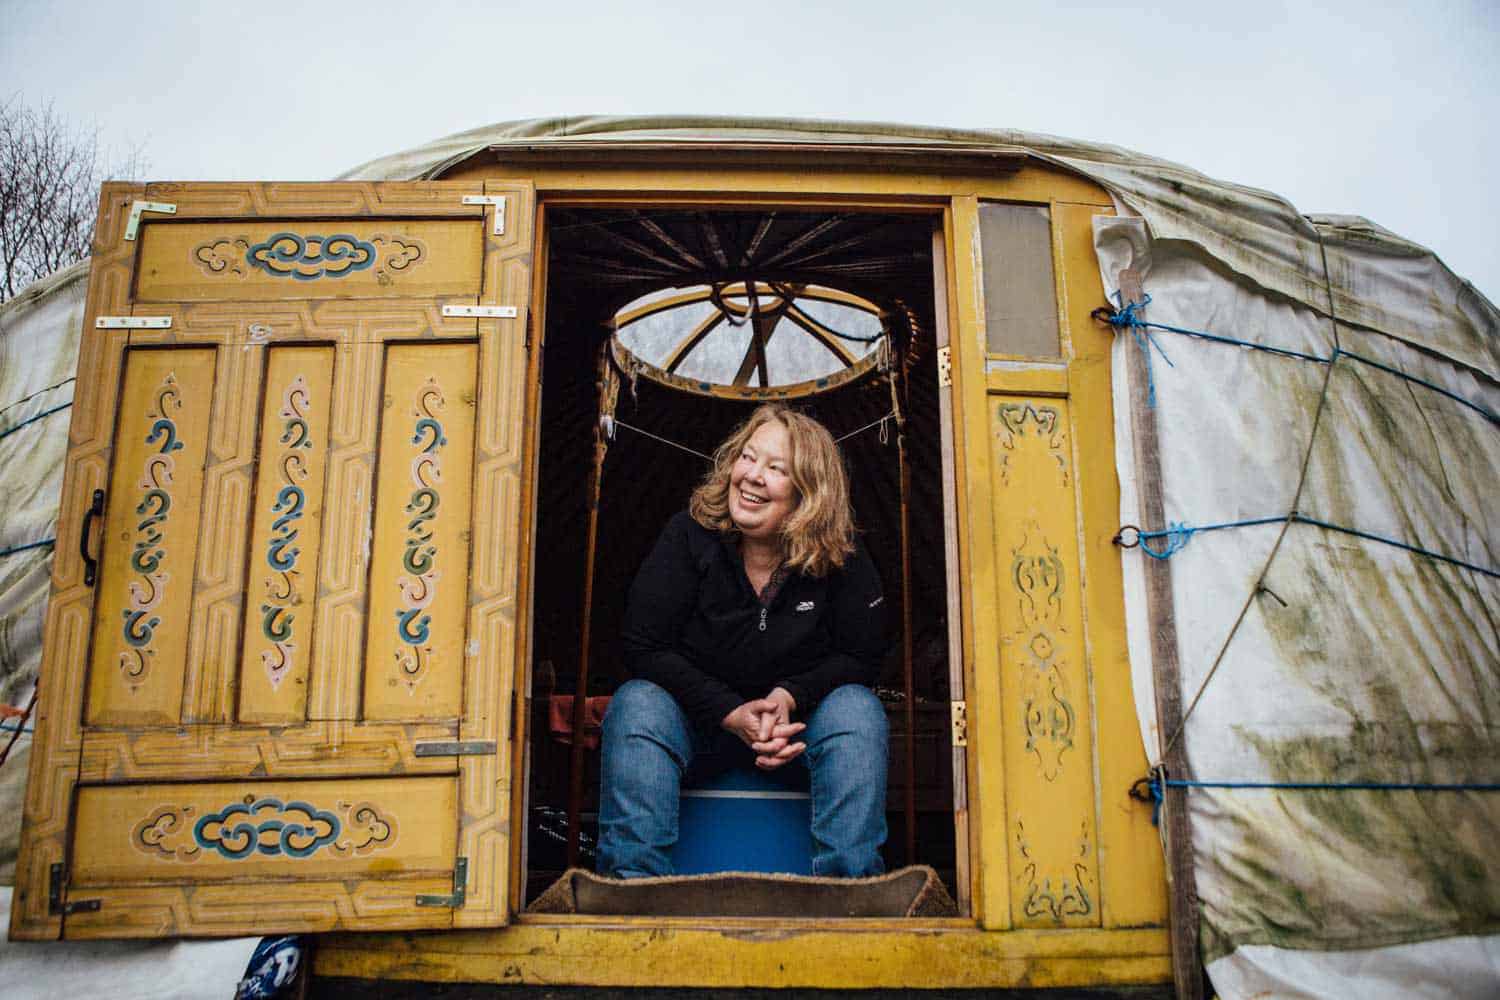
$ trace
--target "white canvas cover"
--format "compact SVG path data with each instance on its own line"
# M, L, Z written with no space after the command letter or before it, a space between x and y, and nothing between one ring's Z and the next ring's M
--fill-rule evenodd
M1269 523L1151 540L1159 552L1180 543L1171 559L1184 705L1204 692L1182 735L1194 780L1281 783L1494 784L1500 689L1500 578L1373 540L1302 522L1291 525L1263 580L1268 591L1252 597L1283 523ZM1500 423L1500 387L1489 377L1380 333L1337 325L1341 349L1428 381L1489 411L1488 416L1440 393L1344 355L1334 365L1157 331L1150 346L1167 520L1194 527L1298 513L1500 571ZM1492 996L1500 984L1500 859L1494 852L1500 817L1493 791L1192 789L1189 794L1204 950L1214 984L1222 996ZM1336 336L1326 311L1270 296L1220 268L1196 246L1151 239L1143 219L1115 219L1095 225L1101 270L1108 277L1128 265L1143 273L1151 320L1328 359ZM1125 556L1131 663L1146 746L1162 746L1154 711L1142 552ZM1122 471L1122 523L1139 524L1128 392L1116 392L1117 465ZM1123 386L1126 352L1143 349L1129 333L1115 344L1116 386ZM1321 223L1330 242L1340 238L1340 222ZM1315 438L1312 424L1327 385Z
M1461 783L1496 782L1496 721L1500 716L1500 596L1494 576L1307 523L1291 525L1264 582L1276 596L1257 596L1226 647L1224 643L1281 527L1275 524L1194 534L1174 557L1174 605L1185 702L1192 699L1222 645L1225 654L1182 738L1200 780ZM1273 194L1212 180L1190 169L1123 149L1010 130L961 130L867 123L659 117L547 119L487 126L365 164L344 179L423 180L495 144L617 140L950 144L1016 149L1090 177L1111 191L1123 219L1097 227L1096 242L1106 288L1126 263L1144 272L1148 319L1329 358L1334 346L1429 381L1493 414L1500 410L1500 312L1426 250L1358 218L1304 216ZM1493 849L1500 813L1495 793L1194 789L1190 794L1204 949L1220 996L1493 995L1500 986L1500 880ZM1500 569L1500 429L1493 419L1429 389L1346 357L1333 364L1316 438L1311 433L1329 365L1157 332L1153 362L1167 517L1191 526L1287 514L1306 457L1308 479L1296 507L1308 516ZM1148 757L1159 757L1139 552L1125 554L1132 671ZM72 329L25 345L25 364L72 371L77 319ZM1123 522L1138 521L1128 414L1116 415ZM1123 352L1140 348L1124 333L1116 343L1116 404L1125 402ZM8 304L0 327L7 359L18 357ZM82 298L82 273L55 282ZM7 374L0 406L17 398Z
M35 283L0 308L0 480L0 566L0 703L24 707L29 700L40 667L43 621L50 582L52 547L44 543L54 537L67 441L74 374L85 305L88 268L85 261ZM0 884L13 881L31 742L23 733L0 770ZM0 748L10 741L20 719L0 720Z

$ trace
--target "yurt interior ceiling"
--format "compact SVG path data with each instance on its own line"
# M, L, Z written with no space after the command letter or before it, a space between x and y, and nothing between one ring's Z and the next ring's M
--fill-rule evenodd
M583 628L590 488L601 409L601 370L608 370L614 417L602 468L589 626L587 693L606 696L626 678L618 635L632 576L665 524L710 466L704 457L761 402L778 398L822 421L842 444L860 537L882 573L889 609L889 647L877 689L892 719L887 864L930 863L952 884L955 854L948 700L950 696L940 434L935 355L932 243L936 217L924 214L658 206L595 208L549 208L541 431L529 781L528 896L539 892L565 864L570 750L549 731L549 696L576 690ZM589 863L597 791L597 754L588 754L581 828L584 863ZM907 768L905 619L910 610L913 766ZM906 858L907 773L915 773L915 858ZM904 419L908 488L901 483L896 409ZM910 581L903 588L902 513L909 539Z

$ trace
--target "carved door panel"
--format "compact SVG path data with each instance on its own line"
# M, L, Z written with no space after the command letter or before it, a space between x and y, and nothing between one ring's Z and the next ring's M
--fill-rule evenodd
M1018 927L1098 927L1100 920L1090 683L1082 614L1083 596L1072 410L1068 398L998 394L988 396L994 452L991 489L996 510L995 539L1002 701L1008 708L1004 729L1011 885L1011 921Z
M102 199L44 651L42 693L11 926L15 937L106 937L499 925L509 908L510 729L521 503L520 480L533 195L528 183L107 185Z
M991 792L985 827L986 871L999 875L986 882L986 926L1045 929L1099 927L1103 918L1096 729L1098 725L1093 667L1105 660L1097 632L1087 632L1107 572L1093 541L1102 526L1095 519L1113 478L1107 383L1100 385L1094 373L1107 370L1084 305L1097 300L1097 271L1088 241L1089 217L1068 207L981 201L969 211L982 249L985 390L979 424L988 441L985 472L992 516L987 528L993 563L993 611L984 615L995 645L994 674L980 675L970 729L991 738L981 750L981 787Z

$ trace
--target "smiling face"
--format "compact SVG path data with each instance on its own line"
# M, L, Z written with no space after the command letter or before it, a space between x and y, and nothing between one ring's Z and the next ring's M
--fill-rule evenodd
M799 496L791 477L791 446L786 427L778 420L773 419L763 424L751 435L731 469L728 499L729 516L745 538L761 541L777 538L787 517L797 508Z

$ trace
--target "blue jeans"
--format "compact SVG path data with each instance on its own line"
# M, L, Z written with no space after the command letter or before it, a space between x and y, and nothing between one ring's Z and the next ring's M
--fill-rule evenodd
M604 720L597 868L601 874L624 878L672 875L669 852L677 840L679 793L685 775L753 762L754 753L737 738L719 729L709 733L694 727L673 697L656 684L639 679L626 682L614 695ZM798 740L808 745L801 757L777 770L788 780L810 779L814 876L858 877L880 874L884 869L879 850L886 837L885 796L889 729L883 707L872 691L858 684L836 688L816 708Z

